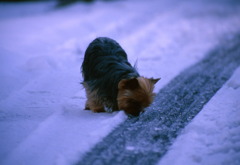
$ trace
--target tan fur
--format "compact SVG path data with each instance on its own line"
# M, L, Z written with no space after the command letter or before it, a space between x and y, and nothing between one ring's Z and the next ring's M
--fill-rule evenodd
M87 99L85 107L85 110L92 110L94 112L105 112L104 107L100 102L97 95L97 91L92 91L92 93L89 89L87 84L85 83L83 83L84 88L85 86L86 91Z
M138 115L141 111L152 103L154 95L153 91L154 87L154 84L160 79L149 79L142 77L138 77L138 78L127 80L120 80L118 88L119 88L117 100L118 100L118 105L119 109L123 109L124 110L128 113Z
M139 83L139 84L144 91L149 94L152 94L154 87L154 83L152 83L149 79L142 77L138 77L137 79Z

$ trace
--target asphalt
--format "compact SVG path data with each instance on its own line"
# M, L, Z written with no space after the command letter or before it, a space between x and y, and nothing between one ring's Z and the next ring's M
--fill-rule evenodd
M146 109L146 112L137 117L130 117L123 123L116 128L105 138L82 157L76 164L79 165L106 165L111 164L118 165L149 165L156 164L167 151L169 147L174 141L184 127L201 111L203 107L214 95L231 76L236 68L240 66L240 35L236 34L235 36L230 36L226 39L218 46L207 54L204 59L182 72L163 88L158 92L152 105Z

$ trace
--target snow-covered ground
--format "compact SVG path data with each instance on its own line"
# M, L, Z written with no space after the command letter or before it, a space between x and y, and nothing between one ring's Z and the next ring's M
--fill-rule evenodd
M105 36L110 37L118 41L126 51L132 64L137 60L139 73L147 77L162 77L161 81L156 85L156 92L183 70L201 59L222 40L226 37L232 37L240 28L240 5L228 3L227 1L193 1L161 0L143 1L131 0L127 1L103 2L99 1L87 4L78 3L68 7L59 9L54 8L52 2L36 3L0 3L0 153L0 164L70 164L80 159L81 156L104 137L120 123L128 117L123 112L105 113L97 114L83 110L86 98L84 91L79 83L82 79L80 69L86 47L92 40L99 36ZM239 68L236 73L186 128L160 163L167 164L169 162L177 164L191 163L208 164L218 164L224 161L233 163L239 156L239 134L240 130L239 115ZM188 140L196 145L188 145ZM171 156L178 157L172 160ZM228 140L228 135L233 137Z

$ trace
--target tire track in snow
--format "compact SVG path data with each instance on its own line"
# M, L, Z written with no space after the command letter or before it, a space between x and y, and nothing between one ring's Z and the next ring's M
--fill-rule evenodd
M144 164L155 164L167 151L169 147L182 129L200 112L202 108L230 77L234 71L240 64L240 35L237 35L233 38L228 40L207 55L203 60L184 71L163 88L159 92L155 99L154 103L150 106L144 114L137 118L130 118L123 123L112 132L99 143L78 162L76 164L80 165L97 164Z

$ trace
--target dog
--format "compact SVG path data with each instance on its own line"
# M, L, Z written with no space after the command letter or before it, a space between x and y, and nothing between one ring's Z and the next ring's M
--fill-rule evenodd
M154 85L161 79L147 78L140 76L135 67L132 67L128 60L126 52L123 49L115 40L105 37L98 37L90 43L86 50L81 68L82 71L83 81L82 83L86 91L87 100L85 106L85 110L91 110L94 112L104 112L109 111L109 109L113 111L124 110L126 114L130 114L134 116L138 116L147 107L152 103L155 94L153 93Z

